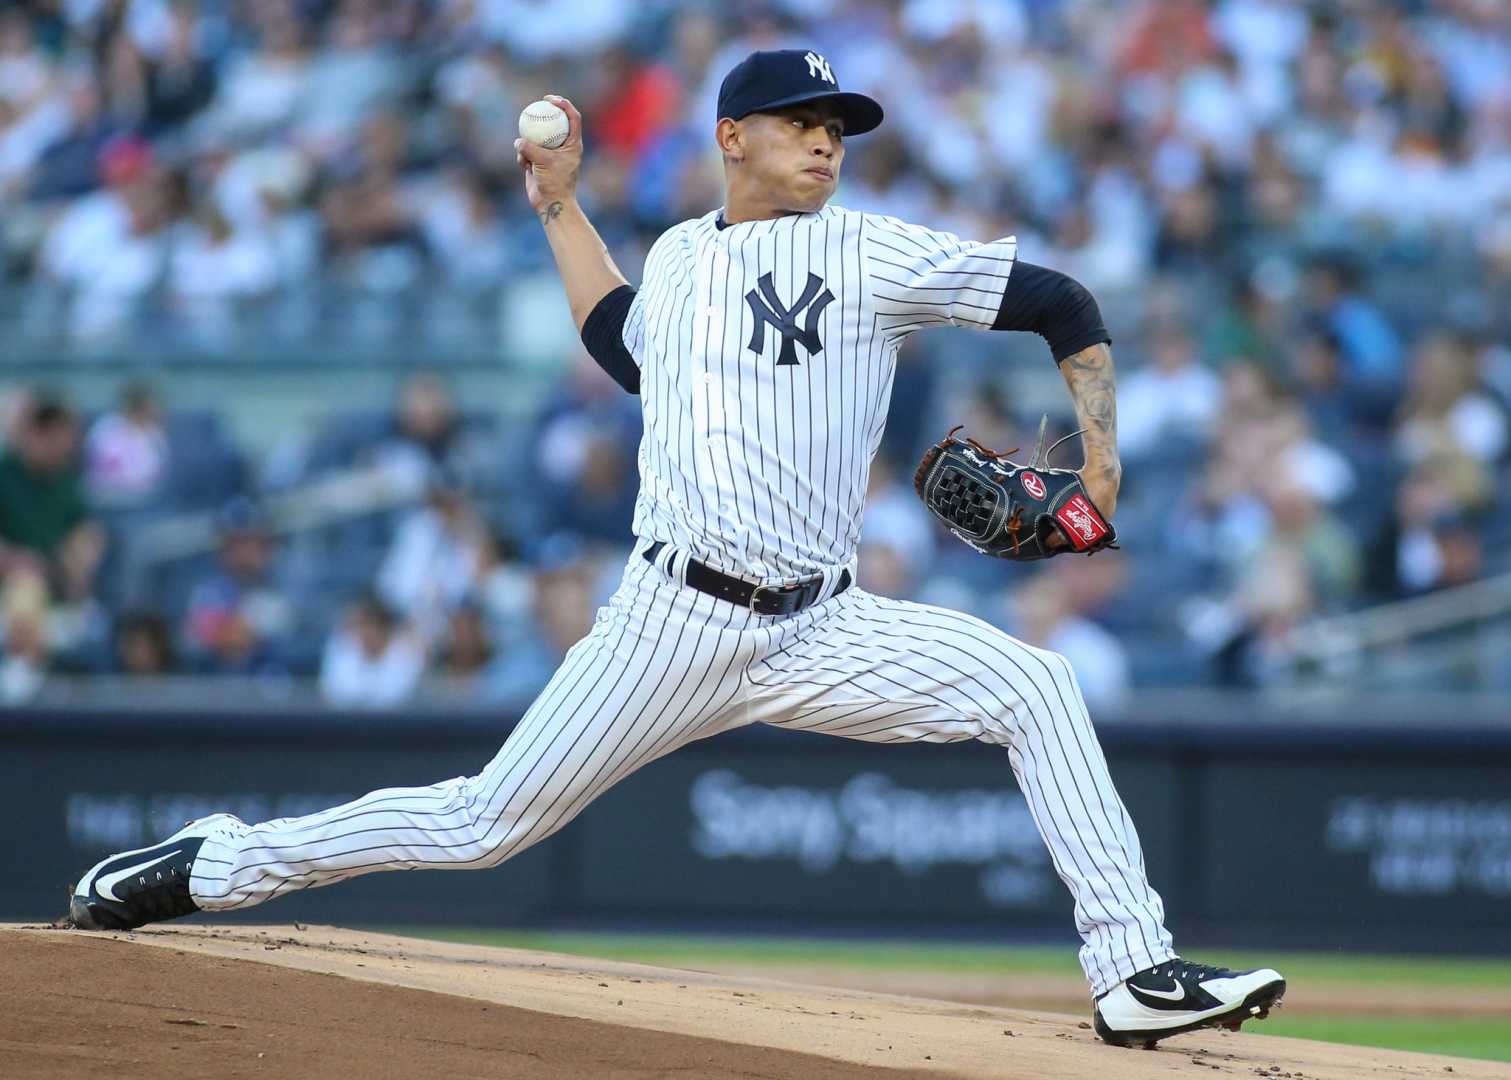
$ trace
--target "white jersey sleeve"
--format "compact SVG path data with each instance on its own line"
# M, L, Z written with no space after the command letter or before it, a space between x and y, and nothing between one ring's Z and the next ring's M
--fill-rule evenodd
M643 356L646 342L645 305L645 291L643 286L637 290L626 316L621 335L625 347L635 362L636 366L643 369L644 365Z
M946 325L990 329L996 319L1016 255L1015 236L984 243L962 240L956 235L902 222L896 218L867 214L865 220L866 271L882 333L893 339L927 326Z
M642 271L641 280L626 316L621 332L622 341L638 367L644 370L647 345L647 307L654 309L657 303L666 304L666 285L668 253L676 249L678 237L685 225L675 225L661 234L647 252Z
M635 359L635 366L645 371L645 306L665 273L665 268L662 264L680 225L674 225L659 236L645 255L645 265L641 272L641 281L624 319L624 325L620 332L624 345Z

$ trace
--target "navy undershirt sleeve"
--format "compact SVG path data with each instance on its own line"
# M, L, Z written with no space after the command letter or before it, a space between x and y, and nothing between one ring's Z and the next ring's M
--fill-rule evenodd
M1019 260L1013 266L993 328L997 330L1017 330L1034 332L1046 338L1056 362L1094 345L1111 341L1094 298L1081 284L1063 273Z
M602 369L629 393L638 395L640 388L640 370L623 339L623 329L636 293L635 289L628 285L622 285L605 295L589 314L582 327L581 338L589 353Z

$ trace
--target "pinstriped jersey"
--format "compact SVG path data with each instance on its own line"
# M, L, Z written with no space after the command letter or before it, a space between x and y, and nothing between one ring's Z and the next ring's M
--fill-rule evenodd
M634 518L636 535L662 541L728 573L763 581L791 580L852 562L856 550L869 469L887 416L897 350L909 333L933 324L991 328L1015 258L1014 237L981 244L887 217L830 206L818 212L721 226L718 211L672 227L653 244L622 335L639 368L644 429L638 457L641 485Z

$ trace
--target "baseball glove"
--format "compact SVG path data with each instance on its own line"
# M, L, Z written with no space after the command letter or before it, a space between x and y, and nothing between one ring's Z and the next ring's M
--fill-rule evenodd
M926 452L914 475L915 489L927 508L958 538L982 554L1021 561L1039 560L1072 551L1088 554L1117 545L1117 532L1092 503L1076 470L1049 467L1048 458L1061 443L1081 433L1077 431L1045 449L1046 416L1041 424L1034 454L1027 465L1020 465L969 438L957 439L958 426Z

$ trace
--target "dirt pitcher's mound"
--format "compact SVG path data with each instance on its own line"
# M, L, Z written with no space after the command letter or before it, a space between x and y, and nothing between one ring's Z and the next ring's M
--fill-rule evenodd
M787 1077L935 1076L1041 1078L1161 1078L1202 1065L1206 1074L1286 1076L1301 1080L1428 1076L1505 1077L1502 1065L1241 1034L1205 1034L1173 1040L1155 1054L1104 1047L1080 1018L1040 1014L496 948L454 945L325 928L254 928L189 925L118 935L0 927L0 1074L10 1080L108 1075L116 1079L183 1076L295 1080L306 1077Z

